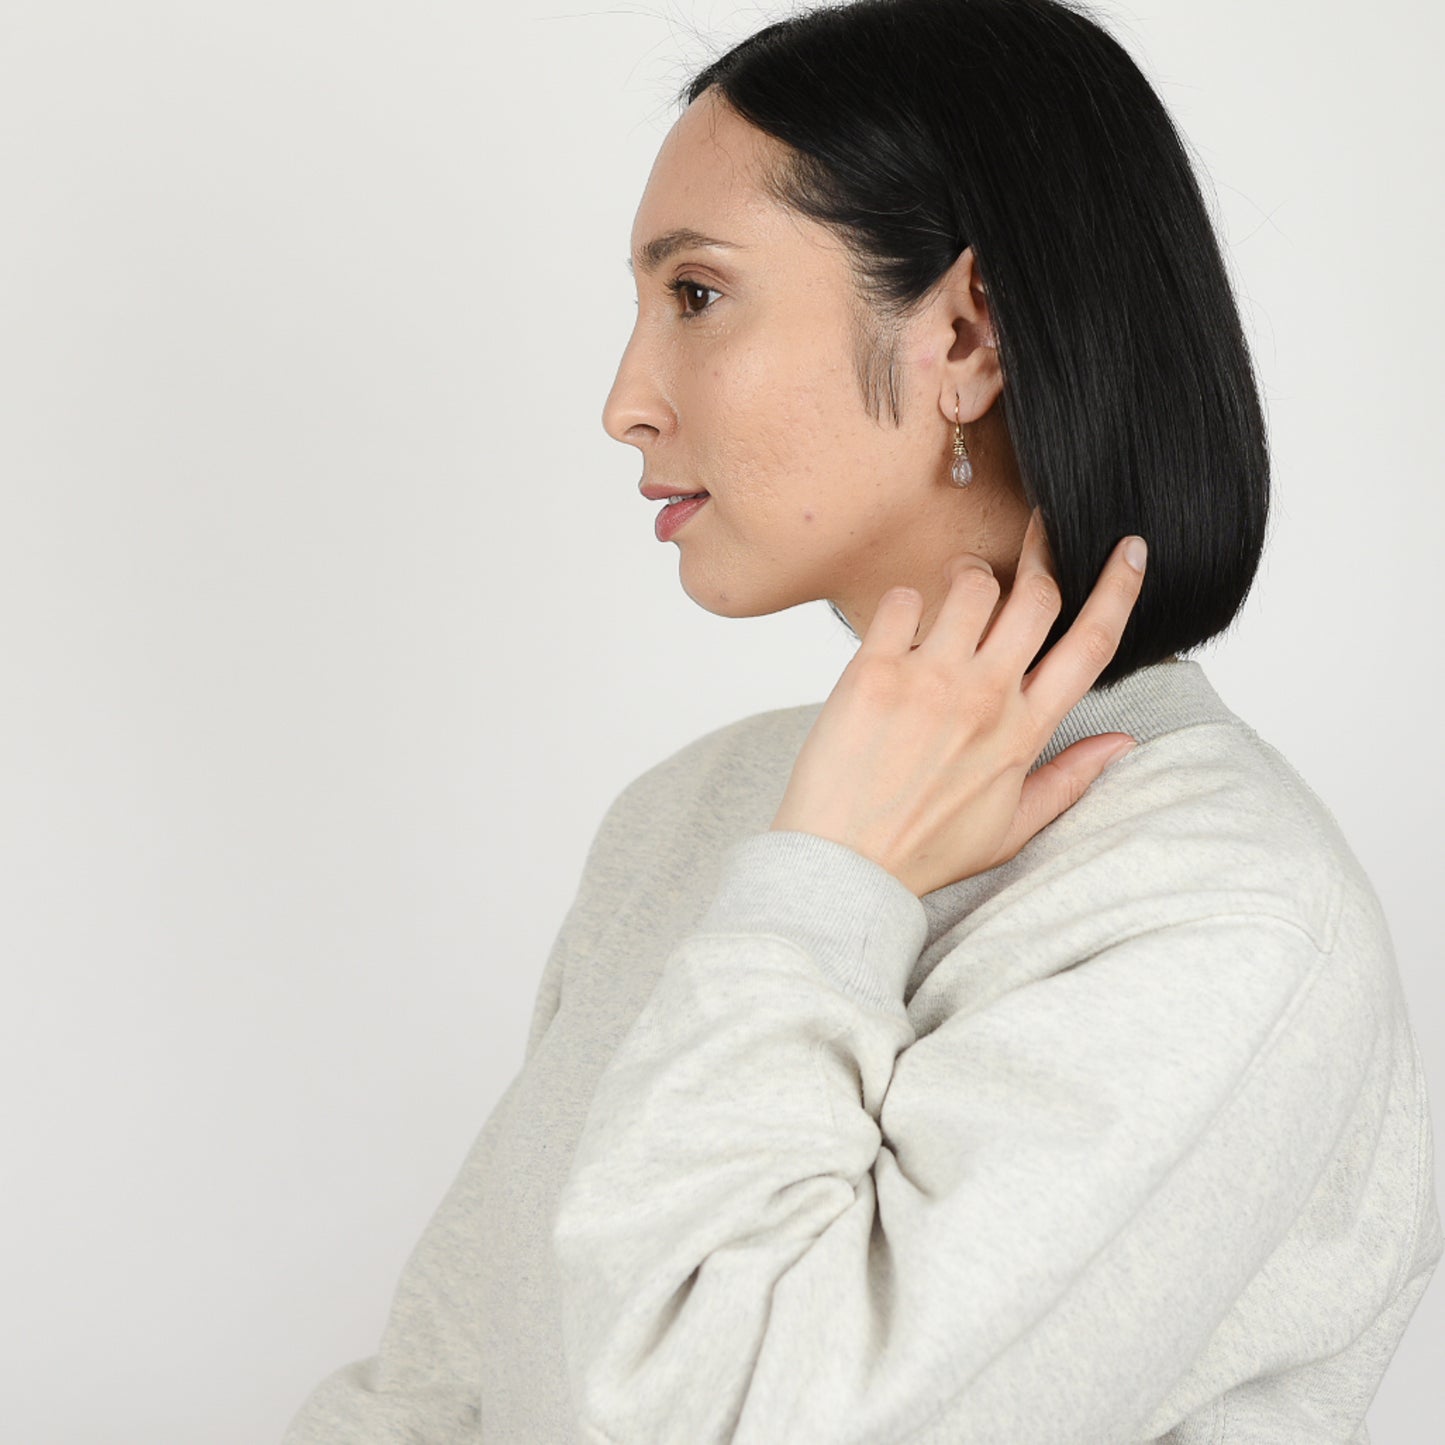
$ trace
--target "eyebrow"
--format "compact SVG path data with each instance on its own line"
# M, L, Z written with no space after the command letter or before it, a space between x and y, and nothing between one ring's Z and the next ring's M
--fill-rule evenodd
M650 275L679 250L708 247L739 250L749 248L734 242L712 238L689 227L680 227L659 235L642 246L639 254L643 273ZM625 263L630 274L636 274L633 262L629 257Z

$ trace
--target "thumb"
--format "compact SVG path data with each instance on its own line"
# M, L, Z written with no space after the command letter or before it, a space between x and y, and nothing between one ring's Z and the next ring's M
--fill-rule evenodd
M1077 802L1106 768L1137 746L1137 740L1126 734L1109 733L1083 739L1059 753L1053 760L1034 771L1023 783L1014 824L1000 850L1001 859L1012 858L1034 836Z

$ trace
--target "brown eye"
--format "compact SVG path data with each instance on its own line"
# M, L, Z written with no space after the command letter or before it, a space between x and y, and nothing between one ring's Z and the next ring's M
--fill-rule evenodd
M714 289L687 277L679 277L667 283L667 289L675 296L681 294L683 298L682 318L686 319L700 315L710 308L712 303L706 303L695 309L689 308L688 301L697 293L710 294L716 296L723 294Z

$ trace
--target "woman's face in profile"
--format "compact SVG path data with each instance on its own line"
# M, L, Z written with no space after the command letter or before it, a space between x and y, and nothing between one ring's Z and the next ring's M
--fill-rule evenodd
M604 425L612 437L640 448L643 482L711 495L675 535L684 590L698 604L721 616L756 616L825 598L835 601L860 636L886 588L905 583L924 591L925 621L943 597L943 564L960 550L1001 548L1004 571L1017 552L1029 511L988 473L989 429L1002 426L997 410L985 425L970 427L998 395L996 352L988 348L987 308L966 250L947 287L912 320L901 339L898 373L902 426L868 414L855 371L851 308L856 304L844 252L829 231L771 200L755 182L762 165L784 153L782 145L737 116L709 90L687 108L661 146L637 211L630 244L639 313L604 409ZM955 390L975 458L975 482L965 490L949 485ZM660 258L648 256L648 243L684 228L731 246L684 245Z

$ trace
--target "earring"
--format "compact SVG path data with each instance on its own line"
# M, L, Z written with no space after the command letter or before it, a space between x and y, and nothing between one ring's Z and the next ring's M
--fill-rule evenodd
M967 487L972 479L973 470L964 440L958 414L959 409L958 398L956 393L956 419L953 443L954 452L951 473L952 484L959 487Z

